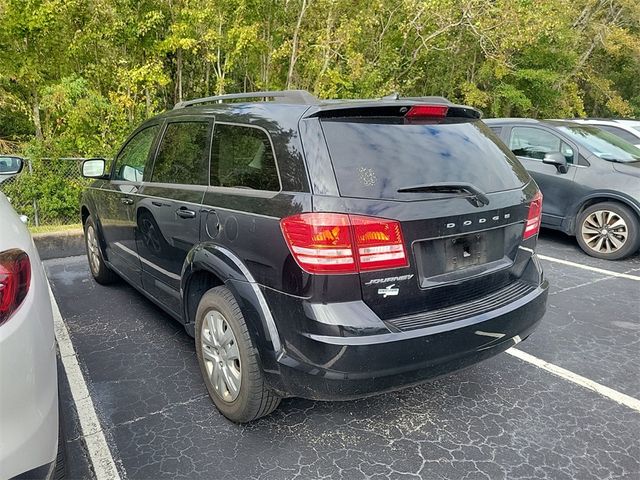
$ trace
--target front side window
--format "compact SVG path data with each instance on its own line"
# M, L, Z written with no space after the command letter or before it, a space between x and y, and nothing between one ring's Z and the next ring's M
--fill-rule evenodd
M557 128L578 143L582 144L593 154L605 160L625 163L630 162L636 162L640 161L640 149L612 134L592 126L580 125L572 125L570 126L561 126Z
M564 155L568 163L573 163L574 157L574 152L572 148L559 137L543 129L527 127L514 127L511 131L509 146L510 149L515 155L534 159L543 160L547 153L555 153L559 152Z
M216 123L212 150L211 171L211 185L217 186L243 188L268 191L280 191L280 184L272 147L267 133L257 128Z
M150 182L193 185L207 185L208 165L209 124L205 122L193 122L177 122L168 124L159 146Z
M116 159L115 164L115 170L113 175L113 179L133 182L142 182L145 164L156 135L159 129L159 125L154 125L142 130L129 140Z

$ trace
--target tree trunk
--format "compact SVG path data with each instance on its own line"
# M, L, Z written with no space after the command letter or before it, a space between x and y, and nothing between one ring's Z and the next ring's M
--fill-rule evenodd
M204 97L209 96L210 82L210 71L211 65L209 60L206 60L205 77L205 88Z
M288 74L287 76L286 89L289 89L291 86L295 64L297 60L297 53L299 37L299 33L301 28L301 24L307 7L307 0L302 0L302 5L294 32L292 44L292 49Z
M34 124L35 130L35 135L37 140L43 140L43 133L42 129L40 113L39 98L38 93L35 87L32 92L32 119Z
M182 87L182 49L178 47L177 52L176 63L176 89L177 93L176 97L176 103L182 101L183 92Z
M151 99L149 90L148 86L145 86L144 90L145 96L145 108L146 118L149 118L151 115Z

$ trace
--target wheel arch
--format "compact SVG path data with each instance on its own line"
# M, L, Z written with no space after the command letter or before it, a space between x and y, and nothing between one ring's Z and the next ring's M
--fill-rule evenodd
M621 193L610 191L593 192L586 196L576 203L572 210L572 214L565 218L565 223L562 230L571 235L576 235L576 230L577 220L584 210L595 204L607 202L619 203L631 209L640 222L640 204L629 197Z
M93 219L98 239L98 246L104 259L108 260L107 251L107 246L101 222L97 214L93 198L90 196L84 196L80 209L81 223L84 236L84 230L87 220L90 215Z
M231 251L214 243L206 242L194 247L188 254L184 264L181 285L181 289L183 301L183 318L187 332L191 335L195 335L195 318L198 304L203 294L209 289L220 285L224 285L231 290L235 297L247 322L250 332L263 357L265 348L278 355L282 348L276 325L265 298L258 284L242 261Z

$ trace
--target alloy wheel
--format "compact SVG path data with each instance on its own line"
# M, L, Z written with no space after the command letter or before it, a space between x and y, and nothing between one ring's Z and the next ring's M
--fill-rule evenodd
M605 254L609 254L617 251L625 245L628 235L628 227L624 219L618 213L608 210L596 210L588 215L584 220L581 227L581 235L586 245L591 249L597 252Z
M211 310L205 314L201 329L201 341L202 355L209 379L219 397L226 402L233 402L239 395L242 378L241 362L236 338L231 328L223 314L216 310Z
M96 234L93 226L89 225L86 232L87 238L88 253L90 265L93 272L97 274L100 269L100 259Z

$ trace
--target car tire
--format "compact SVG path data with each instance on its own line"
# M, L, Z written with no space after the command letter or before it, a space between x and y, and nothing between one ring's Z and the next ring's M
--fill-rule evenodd
M267 387L259 362L259 357L240 308L232 292L224 286L218 286L207 291L200 300L196 315L195 337L197 357L206 387L212 400L220 412L231 421L239 423L246 423L269 414L279 406L281 397Z
M85 244L90 270L93 277L97 283L105 285L112 283L118 279L117 274L110 269L106 264L103 257L97 229L91 215L85 220L84 230Z
M576 237L581 248L589 255L598 258L609 260L617 260L625 258L637 251L640 246L640 227L637 215L629 208L624 205L614 202L603 202L589 206L579 215L576 228Z

